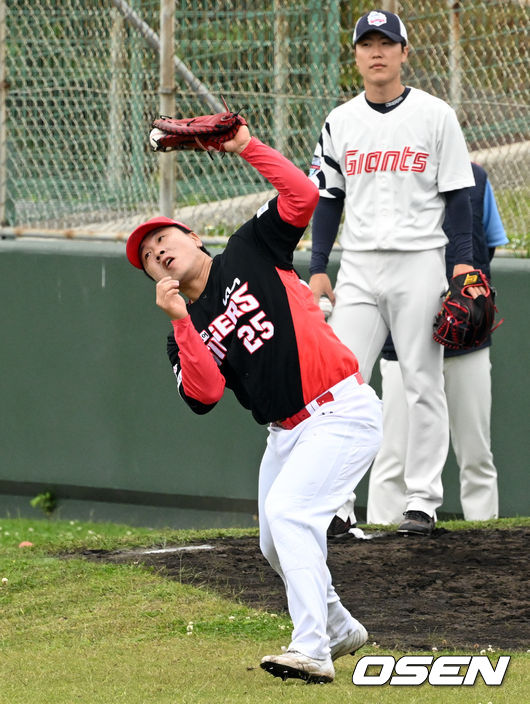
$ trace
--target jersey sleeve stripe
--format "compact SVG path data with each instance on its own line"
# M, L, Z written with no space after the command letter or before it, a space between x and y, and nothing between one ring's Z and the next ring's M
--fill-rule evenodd
M342 174L342 172L339 164L334 160L328 156L324 154L324 162L339 173Z
M336 187L331 187L333 188L326 189L329 194L329 195L335 198L344 199L345 195L345 191L341 189Z

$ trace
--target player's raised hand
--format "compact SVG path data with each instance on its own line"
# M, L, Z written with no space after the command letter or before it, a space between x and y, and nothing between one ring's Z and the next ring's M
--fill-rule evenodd
M242 125L233 139L223 143L222 147L225 152L231 152L239 154L242 152L249 143L251 138L249 130L246 125Z
M156 286L156 304L169 316L171 320L176 320L184 318L188 314L185 300L180 294L180 288L179 281L174 280L169 275L159 280Z

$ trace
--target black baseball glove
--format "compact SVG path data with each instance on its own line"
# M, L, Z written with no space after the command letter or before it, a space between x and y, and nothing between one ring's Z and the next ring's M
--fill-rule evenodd
M481 270L474 270L452 278L441 309L434 322L433 331L433 339L444 346L454 350L470 350L478 347L484 343L488 337L503 321L495 324L495 314L497 310L495 303L496 292ZM487 293L473 298L469 290L477 287L483 287Z

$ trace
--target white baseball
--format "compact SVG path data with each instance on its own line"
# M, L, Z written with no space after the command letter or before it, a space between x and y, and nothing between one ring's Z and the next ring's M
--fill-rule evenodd
M166 134L162 130L155 128L150 131L149 137L149 141L151 148L155 151L161 150L158 145L158 140Z
M328 319L333 309L333 306L330 300L326 296L322 296L319 301L319 306L321 310L324 314L325 319Z

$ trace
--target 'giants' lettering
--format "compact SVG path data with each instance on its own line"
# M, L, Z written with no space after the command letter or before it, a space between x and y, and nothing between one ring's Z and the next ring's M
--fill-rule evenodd
M359 150L347 150L345 157L345 161L346 175L350 176L358 174L362 172L369 173L380 171L393 171L416 172L420 173L425 171L428 153L416 152L406 146L403 150L375 151L367 153L359 152Z

